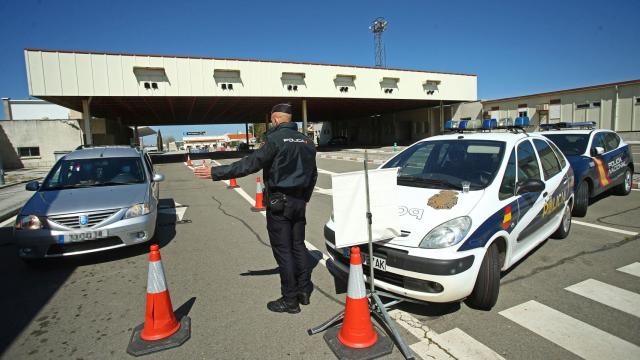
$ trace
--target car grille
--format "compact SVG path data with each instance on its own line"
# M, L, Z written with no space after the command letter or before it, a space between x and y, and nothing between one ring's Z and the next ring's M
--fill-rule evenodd
M53 222L59 225L70 228L75 229L93 227L101 223L106 220L119 211L119 209L110 209L108 210L103 210L83 213L79 213L49 216L48 219ZM80 225L80 215L84 215L88 216L88 223L85 225Z

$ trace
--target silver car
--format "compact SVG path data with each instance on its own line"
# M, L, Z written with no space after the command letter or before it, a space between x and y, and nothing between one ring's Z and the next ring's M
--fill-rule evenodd
M108 146L81 148L63 157L56 163L42 183L35 181L27 184L26 189L35 192L20 211L16 221L14 233L18 246L18 255L26 261L43 258L82 254L138 244L149 240L155 235L159 190L159 183L165 179L161 174L155 174L149 156L136 148Z

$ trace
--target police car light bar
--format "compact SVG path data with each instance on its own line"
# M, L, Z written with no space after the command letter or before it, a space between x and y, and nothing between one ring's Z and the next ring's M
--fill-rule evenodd
M452 120L445 121L444 129L451 132L478 131L504 130L523 129L530 126L528 117L516 118L515 122L510 119L504 119L499 122L495 119L473 120L462 120L458 121Z
M544 130L549 130L554 129L558 130L563 129L573 129L578 128L591 129L595 128L596 124L595 122L560 122L552 124L540 124L540 128Z

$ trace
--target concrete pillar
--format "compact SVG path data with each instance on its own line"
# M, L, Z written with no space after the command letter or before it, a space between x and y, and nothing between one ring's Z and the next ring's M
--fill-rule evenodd
M139 137L138 126L136 126L138 125L134 126L134 145L140 145L139 141Z
M307 135L307 101L308 100L304 99L302 101L302 108L303 124L302 126L303 130L303 134Z
M619 90L618 86L615 86L615 91L614 108L611 127L611 130L616 131L618 127L619 117ZM636 104L632 104L633 107Z
M444 122L444 112L443 103L441 99L440 102L440 118L438 128L439 133L442 133L444 129L443 130Z
M12 115L12 113L10 103L10 98L2 98L3 107L4 111L4 119L7 120L13 120Z
M84 122L85 145L92 145L93 143L92 135L91 130L91 125L90 104L91 98L86 99L82 99L83 118Z

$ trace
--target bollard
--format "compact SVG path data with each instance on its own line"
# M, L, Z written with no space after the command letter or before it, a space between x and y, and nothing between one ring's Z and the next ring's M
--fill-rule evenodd
M397 142L394 142L393 147L393 152L396 152L397 150Z

